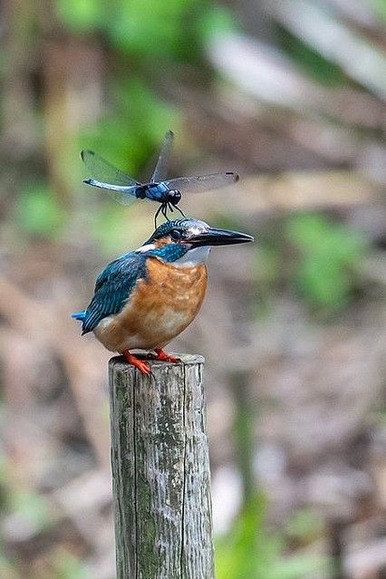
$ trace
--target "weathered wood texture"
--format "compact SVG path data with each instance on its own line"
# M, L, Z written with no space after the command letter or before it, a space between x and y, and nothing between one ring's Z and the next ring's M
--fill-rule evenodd
M200 356L178 355L181 360L179 364L152 362L152 376L144 376L120 358L113 358L110 362L111 421L112 437L112 461L116 543L117 579L214 579L209 459L206 422L205 400L202 377L204 359Z

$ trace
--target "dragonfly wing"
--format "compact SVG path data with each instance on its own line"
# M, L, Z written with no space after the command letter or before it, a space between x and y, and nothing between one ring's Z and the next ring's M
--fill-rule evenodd
M99 188L107 190L110 196L121 204L128 205L136 198L137 185L131 186L122 186L116 185L109 183L105 183L92 178L83 180L83 182L89 185Z
M181 192L195 193L207 191L233 184L239 180L239 174L232 172L228 172L224 173L217 173L208 175L191 177L182 177L164 181L164 183L172 190L177 190Z
M156 165L151 178L151 182L158 182L162 181L166 178L167 174L167 168L170 155L171 148L173 141L174 137L174 133L170 130L166 132L161 149Z
M81 157L92 178L87 180L87 182L92 181L96 181L90 184L101 187L102 186L94 183L102 183L106 185L108 184L122 186L135 186L139 184L136 181L123 172L121 171L105 160L96 153L90 150L83 150L81 153ZM102 187L103 188L109 188L107 187Z

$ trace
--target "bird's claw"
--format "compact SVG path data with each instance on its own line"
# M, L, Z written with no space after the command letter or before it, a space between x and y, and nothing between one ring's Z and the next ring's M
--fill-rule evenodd
M133 354L128 350L126 350L121 353L127 362L137 368L142 374L147 375L151 375L151 369L149 364L144 360L139 358ZM147 358L152 359L172 363L176 363L180 362L180 359L168 354L160 348L155 348L155 354L148 353Z
M155 359L158 360L173 363L177 363L181 360L180 359L168 354L161 349L156 347L155 351L156 355Z
M142 374L146 375L150 375L151 373L151 369L149 364L145 361L141 359L130 353L130 351L126 350L122 353L122 354L128 363L132 365L138 369Z

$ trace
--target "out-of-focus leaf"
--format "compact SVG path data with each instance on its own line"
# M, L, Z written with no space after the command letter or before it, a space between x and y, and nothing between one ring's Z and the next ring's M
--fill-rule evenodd
M233 29L230 11L223 7L210 4L207 0L170 0L163 2L156 0L112 0L108 4L101 0L57 0L56 4L59 17L73 32L82 33L99 31L121 52L136 56L140 59L149 59L149 57L183 58L192 61L200 50L203 34L208 35L220 31Z
M375 11L379 17L386 21L386 4L385 0L370 0L370 4L373 6Z
M272 550L276 551L276 546L264 537L264 518L266 505L266 501L261 495L257 495L247 503L243 511L229 535L219 541L216 547L216 563L217 579L239 579L252 578L256 579L263 577L262 573L266 567L268 561L273 553Z
M155 0L132 0L128 2L121 2L119 16L111 19L108 28L108 34L111 40L118 48L124 52L137 53L143 55L171 55L178 52L179 41L181 37L181 29L183 12L190 3L179 0L173 0L166 2L159 2Z
M140 216L141 214L136 207L132 206L128 208L111 201L111 203L107 203L102 210L95 214L94 219L90 227L90 232L93 238L96 239L102 250L108 255L116 255L117 251L126 252L142 243L146 237L150 235L148 211L144 221ZM138 204L144 203L149 204L151 202L143 201L137 201ZM158 206L154 204L156 209Z
M282 557L283 543L278 535L268 530L265 520L266 501L262 495L258 494L249 501L229 534L218 542L216 548L216 579L305 579L320 571L326 564L326 559L309 556L294 555L290 557Z
M345 83L345 76L339 66L327 59L300 40L282 28L278 34L280 44L287 54L293 58L300 67L312 77L327 86L338 86Z
M64 549L60 549L54 556L52 562L55 574L55 579L92 579L90 574L80 560Z
M56 6L59 17L69 28L78 33L91 32L95 29L102 26L105 21L106 12L104 3L97 0L56 0Z
M213 4L202 14L200 16L197 27L198 32L203 41L209 41L214 35L237 31L240 27L234 14L231 13L228 9L223 6Z
M44 498L36 494L28 492L18 492L13 495L11 506L13 512L12 516L20 517L20 522L24 521L26 525L39 529L43 528L49 523L51 518L49 509Z
M10 562L0 553L0 577L3 579L20 579L20 575Z
M345 74L384 100L386 93L386 58L382 50L374 43L348 26L328 7L323 3L306 0L281 0L281 2L267 2L266 7L282 26L288 29L304 43L309 44L312 49L318 52L326 59L341 67Z
M319 516L314 512L309 509L304 509L296 512L289 521L286 526L286 534L293 539L306 544L313 540L314 540L323 535L323 521L320 515Z
M169 129L178 130L179 122L179 115L172 107L158 99L152 91L137 77L113 86L113 92L115 103L114 109L110 117L103 119L96 127L83 133L81 140L81 148L88 148L93 149L116 166L134 178L140 179L139 171L147 162L152 154L156 154L162 142L164 133Z
M351 293L358 278L358 265L365 252L367 246L366 242L361 234L342 225L330 223L324 216L303 214L290 218L287 227L287 234L290 241L300 251L300 262L294 273L294 280L296 286L304 298L314 307L333 311L343 307L350 301Z
M327 577L328 565L326 558L319 557L312 555L295 555L295 556L278 559L273 566L272 571L268 573L265 577L271 579L308 579L311 577L320 576ZM263 579L263 574L260 579Z
M23 229L30 233L42 235L49 237L55 236L63 224L65 217L65 213L59 205L46 185L40 184L30 184L23 189L18 200L17 211L20 223Z

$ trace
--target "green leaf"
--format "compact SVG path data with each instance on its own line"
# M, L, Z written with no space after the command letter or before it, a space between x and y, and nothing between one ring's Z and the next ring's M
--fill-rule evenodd
M216 549L216 563L217 579L243 579L247 578L260 579L269 579L268 568L269 562L274 560L279 552L279 545L276 539L266 535L264 518L266 509L266 500L260 493L253 498L246 505L230 533L218 542Z
M367 244L362 235L346 226L332 223L324 215L304 214L292 217L287 221L286 234L289 241L298 251L298 262L293 272L293 281L298 291L311 306L329 311L339 310L350 302L353 291L359 280L358 266L367 248Z
M52 565L54 569L55 579L92 579L90 574L80 560L76 557L64 549L62 548L55 552L52 558Z
M205 42L210 41L212 37L218 34L223 34L236 31L241 28L234 14L230 10L223 6L219 5L210 5L199 17L197 28L200 37Z
M175 109L159 99L140 79L134 77L129 80L114 84L112 89L115 105L110 116L104 119L90 130L83 132L81 139L81 148L89 148L96 151L116 166L135 178L140 178L139 172L154 154L158 153L165 132L169 129L177 130L180 124L179 115Z
M65 219L66 213L59 205L47 186L42 184L28 184L20 193L17 205L17 212L20 223L25 232L52 237L56 235L62 226Z
M386 21L386 1L384 0L370 0L370 2L373 7L375 14L375 16L379 16L382 20Z
M0 577L3 579L20 579L20 575L14 565L10 563L2 553L0 553Z
M29 492L17 492L12 497L11 502L11 506L13 513L18 515L22 521L31 525L38 529L46 528L50 521L50 512L46 500L42 497L36 494Z
M132 0L128 2L124 0L116 1L117 12L111 11L106 30L107 34L112 43L120 50L125 53L136 54L140 57L177 57L189 41L190 36L187 32L186 21L190 11L196 4L195 0L170 0L163 2L156 0ZM189 19L189 29L193 20Z
M105 3L98 0L56 0L56 8L58 16L70 29L77 33L92 32L96 29L102 27L105 21L105 10L106 6Z
M257 493L251 500L247 502L243 510L229 534L218 541L216 545L216 579L299 579L313 576L327 565L327 559L318 557L295 555L288 557L283 557L284 546L282 538L276 533L268 531L265 520L266 500L261 494Z

